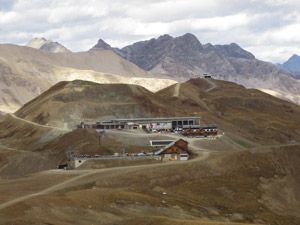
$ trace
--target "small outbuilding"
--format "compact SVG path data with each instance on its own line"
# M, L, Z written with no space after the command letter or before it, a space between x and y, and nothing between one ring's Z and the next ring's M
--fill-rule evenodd
M208 74L203 74L203 76L205 79L209 79L213 77L212 76Z
M188 142L182 139L180 139L178 140L173 142L162 148L158 151L156 153L157 156L160 156L160 159L164 161L173 160L188 160L190 153L188 149Z

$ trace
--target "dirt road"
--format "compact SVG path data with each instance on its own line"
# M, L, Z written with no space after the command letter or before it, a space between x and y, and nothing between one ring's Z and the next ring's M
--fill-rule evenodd
M22 121L26 123L32 124L33 125L41 127L53 129L66 132L69 131L70 131L70 130L62 128L56 127L45 125L43 125L30 121L17 117L15 114L11 113L12 114L7 114L9 115L15 119Z
M0 151L2 149L6 150L13 151L26 152L23 150L16 149L8 147L7 147L1 144L0 145Z
M168 162L160 164L142 165L135 166L119 167L103 169L91 170L85 170L81 171L83 174L77 176L60 183L47 188L41 191L20 197L1 204L0 205L0 210L6 208L15 204L37 196L48 194L52 193L56 191L65 189L66 188L82 184L82 183L91 182L92 179L97 180L100 178L98 177L92 177L92 175L96 175L97 174L101 175L101 173L108 174L107 172L110 172L111 174L121 172L127 171L134 172L135 170L146 169L157 167L164 167L176 164L184 164L193 162L197 161L201 161L205 159L209 156L209 152L204 152L202 156L192 160L188 161L184 161ZM56 173L56 169L52 171L46 171L49 173L53 172ZM78 171L75 170L74 173L78 175ZM90 177L90 179L86 180L83 179L88 177ZM67 171L65 172L71 173L74 171Z
M213 80L211 79L205 79L205 81L206 81L212 86L204 91L209 92L216 88L217 86Z
M174 88L173 98L174 97L179 97L181 83L177 83Z

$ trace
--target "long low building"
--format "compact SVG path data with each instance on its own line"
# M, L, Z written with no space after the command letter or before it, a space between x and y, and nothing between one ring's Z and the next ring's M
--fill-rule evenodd
M164 118L146 118L114 119L110 121L106 121L96 122L96 124L90 126L94 127L92 128L101 129L136 129L155 130L159 131L160 130L164 130L189 129L187 128L195 129L200 128L200 117L166 117Z

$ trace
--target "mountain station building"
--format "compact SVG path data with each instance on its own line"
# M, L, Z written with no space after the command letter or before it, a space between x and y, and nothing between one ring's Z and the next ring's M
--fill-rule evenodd
M156 131L166 131L180 129L178 130L191 129L200 129L200 117L169 117L167 118L142 118L120 119L114 119L110 121L96 122L96 124L91 125L93 128L106 130L104 129L140 129ZM82 127L77 127L80 128Z

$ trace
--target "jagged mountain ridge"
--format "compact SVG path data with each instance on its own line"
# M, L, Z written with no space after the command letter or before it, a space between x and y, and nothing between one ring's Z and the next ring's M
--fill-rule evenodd
M260 88L274 91L280 93L283 97L300 104L300 99L298 95L300 92L300 83L292 78L288 72L268 62L257 60L254 55L238 46L237 44L223 45L201 44L199 40L193 35L188 33L182 36L174 38L169 35L165 35L146 41L141 41L125 47L121 49L111 48L114 52L137 65L141 68L158 76L167 77L181 81L200 76L205 73L211 74L217 79L229 80L243 85L248 88Z
M251 59L255 59L254 55L246 51L237 45L233 43L229 45L218 45L214 46L211 44L202 45L198 39L192 34L188 33L182 36L174 38L171 36L166 34L156 39L154 38L150 40L138 42L120 49L110 47L110 45L106 43L101 39L98 42L91 50L104 49L111 49L124 58L134 63L146 71L152 71L156 74L172 77L181 80L186 80L190 78L194 78L196 76L202 75L202 72L210 72L205 70L199 65L199 52L206 54L213 52L213 51L224 58L229 57ZM176 63L177 66L174 65L174 69L166 64ZM161 73L159 74L159 68L161 65ZM179 67L185 68L180 70Z
M44 38L34 38L27 44L26 45L26 46L31 47L37 49L43 50L56 53L59 52L71 52L71 51L59 43L57 42L51 41L53 40L48 40Z

